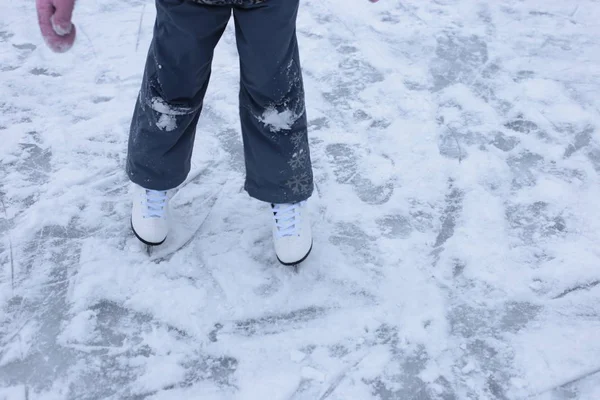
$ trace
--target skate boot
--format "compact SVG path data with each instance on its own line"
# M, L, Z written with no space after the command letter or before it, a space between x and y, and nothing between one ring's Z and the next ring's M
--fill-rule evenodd
M293 204L272 204L273 220L273 235L275 251L278 259L283 265L297 265L306 259L311 252L313 243L312 238L311 225L306 201Z
M134 185L133 194L133 203L131 221L132 230L138 239L145 244L149 246L156 246L162 244L166 239L169 229L169 211L168 207L170 198L169 191L158 191L146 189L138 185Z

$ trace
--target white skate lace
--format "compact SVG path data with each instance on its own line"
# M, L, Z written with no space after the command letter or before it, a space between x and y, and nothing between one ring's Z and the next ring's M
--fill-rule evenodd
M301 214L298 210L306 203L304 202L293 204L276 204L272 205L273 211L273 217L277 230L277 237L295 236L298 235L299 229L301 225Z
M145 194L146 199L146 203L145 218L162 218L165 216L167 200L168 200L168 195L167 191L158 191L146 189Z

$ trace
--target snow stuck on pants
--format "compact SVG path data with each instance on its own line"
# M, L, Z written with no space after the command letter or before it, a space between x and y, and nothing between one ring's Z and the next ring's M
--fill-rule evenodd
M177 127L177 116L189 114L193 111L190 108L170 105L164 100L158 97L154 97L149 100L148 105L159 114L156 126L163 131L170 132L174 131Z
M78 2L75 22L84 32L70 53L57 56L46 49L39 34L31 3L4 4L0 27L0 331L0 399L130 399L443 400L484 399L585 400L600 398L600 185L599 99L600 9L596 1L529 0L361 1L301 1L298 30L305 81L310 140L318 191L313 200L314 252L297 273L279 266L272 251L269 206L250 199L241 190L244 174L237 105L239 75L233 28L229 25L216 51L211 82L200 122L190 178L172 201L175 229L167 247L192 240L178 251L145 255L129 230L130 197L124 167L129 126L153 25L152 8L137 0Z
M259 117L259 121L265 125L272 132L278 132L291 129L294 124L300 116L292 111L287 109L280 112L273 108L268 108L263 114L263 115Z

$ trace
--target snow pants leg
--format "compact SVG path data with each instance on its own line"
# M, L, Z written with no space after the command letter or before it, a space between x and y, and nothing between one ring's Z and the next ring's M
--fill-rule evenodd
M222 35L233 11L241 70L240 93L240 115L246 167L246 190L253 198L272 203L290 203L306 200L313 192L313 178L307 134L307 126L303 87L295 26L299 0L274 0L247 6L205 6L182 0L156 0L157 16L154 31L154 37L149 51L142 85L133 116L130 133L127 172L132 181L148 189L163 190L174 188L185 180L189 172L196 127L209 81L214 48Z

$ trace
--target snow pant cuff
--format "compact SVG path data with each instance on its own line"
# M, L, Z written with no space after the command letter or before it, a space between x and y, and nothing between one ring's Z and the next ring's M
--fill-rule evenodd
M283 190L278 193L273 193L272 189L268 191L251 187L247 182L244 188L250 197L260 201L272 204L293 204L307 200L312 196L314 189L313 185L309 190L299 194L295 194L288 190Z

